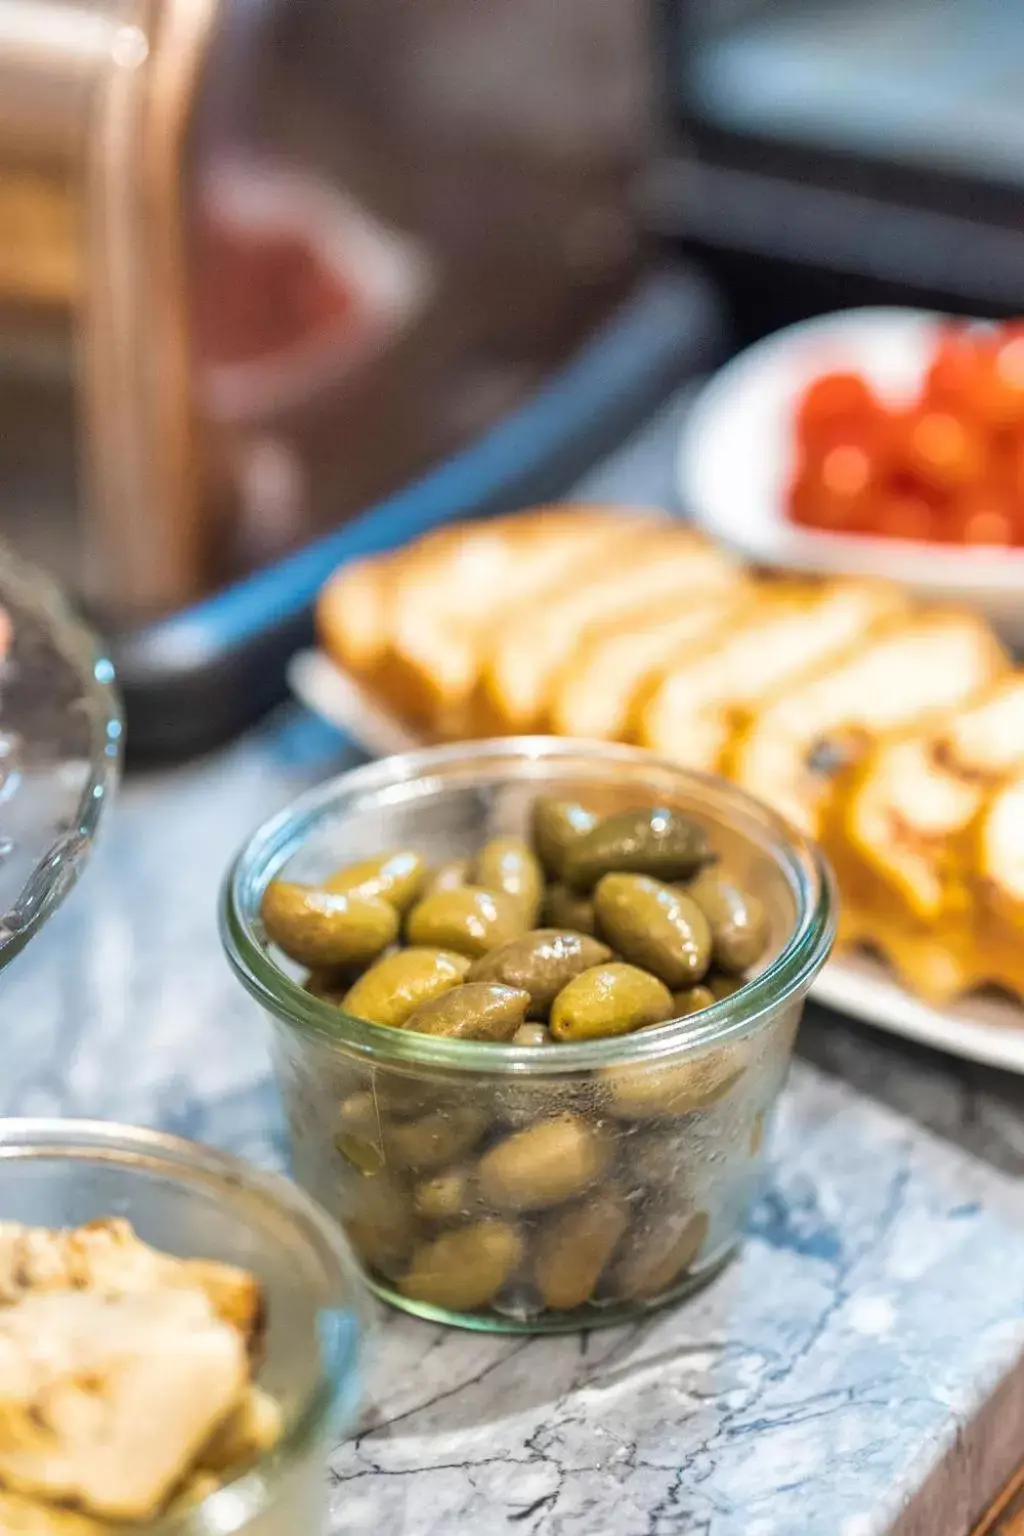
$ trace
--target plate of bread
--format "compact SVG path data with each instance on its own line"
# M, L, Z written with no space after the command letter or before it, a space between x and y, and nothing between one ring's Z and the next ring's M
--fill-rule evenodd
M927 602L900 586L877 578L795 576L752 568L686 524L646 509L562 505L436 529L409 546L342 567L322 590L317 615L320 647L295 657L291 684L301 698L375 756L438 740L541 733L632 742L688 767L725 775L773 806L822 843L837 873L844 904L839 950L818 981L818 998L869 1022L971 1058L1024 1072L1024 675L983 617L962 608Z

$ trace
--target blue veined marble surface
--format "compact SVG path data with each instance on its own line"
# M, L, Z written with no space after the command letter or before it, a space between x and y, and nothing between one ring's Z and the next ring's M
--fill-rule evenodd
M1024 1219L1024 1081L951 1061L810 1011L772 1145L769 1178L742 1257L702 1296L634 1327L547 1340L495 1339L431 1327L399 1316L382 1317L361 1433L331 1456L333 1531L386 1536L931 1536L962 1536L1020 1452L1024 1414ZM279 1165L286 1149L260 1018L221 958L215 919L218 884L231 854L256 823L312 781L353 761L337 737L304 715L288 712L232 750L173 773L134 778L126 787L96 859L67 906L0 980L0 1112L87 1114L155 1124ZM669 489L668 456L637 444L595 489L659 501Z

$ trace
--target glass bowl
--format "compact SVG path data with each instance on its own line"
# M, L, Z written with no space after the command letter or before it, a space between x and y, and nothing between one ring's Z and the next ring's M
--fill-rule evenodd
M257 831L228 873L222 902L222 934L233 969L271 1017L277 1075L289 1117L296 1175L343 1223L383 1299L423 1317L480 1329L550 1331L616 1322L684 1295L714 1274L737 1248L755 1187L768 1120L782 1085L808 986L830 952L835 918L831 878L818 851L764 806L722 781L681 770L636 748L537 737L441 747L392 758L353 771L308 793ZM533 798L541 792L579 801L600 814L652 804L681 810L703 822L724 868L761 897L769 916L771 941L761 969L736 992L697 1014L614 1038L531 1047L446 1039L364 1022L304 989L294 967L269 945L259 916L263 891L275 875L315 882L339 866L396 847L412 847L433 861L468 855L494 834L524 831ZM514 1200L488 1193L497 1147L501 1169L513 1168ZM449 1198L438 1218L437 1180Z
M266 1355L258 1381L282 1403L286 1429L276 1448L188 1512L139 1528L116 1525L119 1536L293 1536L320 1530L327 1502L326 1454L328 1433L351 1422L359 1396L359 1351L368 1301L359 1271L338 1227L291 1183L209 1148L158 1132L103 1122L38 1119L0 1120L0 1220L53 1227L76 1226L108 1214L129 1219L145 1243L181 1257L203 1257L246 1267L262 1280L267 1303Z
M110 661L94 635L77 619L56 584L0 547L0 605L11 625L10 643L0 663L0 969L16 956L73 887L90 853L104 807L112 796L120 765L122 719Z

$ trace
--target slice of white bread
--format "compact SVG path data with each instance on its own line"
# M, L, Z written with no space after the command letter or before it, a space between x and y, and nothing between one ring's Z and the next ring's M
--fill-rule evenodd
M318 629L325 648L341 668L368 684L381 702L435 735L456 733L462 724L460 713L476 684L486 635L500 615L579 569L602 568L602 553L656 521L653 513L629 509L571 504L443 527L392 554L342 568L323 589L317 607Z
M957 844L981 810L988 792L1024 764L1024 670L1003 676L970 702L941 714L916 731L878 743L856 772L846 775L837 786L836 805L825 832L828 851L840 859L860 888L884 892L883 907L904 904L911 919L929 925L964 907Z
M481 728L503 734L545 729L554 688L565 666L585 641L632 610L673 598L682 603L694 603L716 589L732 585L737 578L734 562L696 533L680 525L671 523L634 535L601 572L577 571L552 590L537 594L507 618L499 628L483 671L476 718Z
M982 620L966 613L932 610L905 617L889 625L803 681L787 688L757 713L734 747L728 766L731 776L749 791L764 798L809 836L820 835L823 811L839 766L862 759L878 739L971 698L1005 672L1010 662Z
M474 523L446 531L446 537L425 539L397 572L391 590L389 648L385 685L401 700L407 717L424 722L434 735L455 736L471 730L468 710L496 624L525 604L538 603L583 571L596 578L627 550L635 537L657 526L657 518L648 512L578 506L537 510L513 517Z
M686 605L676 597L626 614L615 624L584 641L557 683L550 712L551 729L557 734L586 739L624 739L628 732L633 699L655 673L662 671L676 654L692 645L726 633L731 624L742 621L744 613L756 599L754 584L737 572L736 581Z
M867 580L820 583L783 583L767 588L746 619L728 636L694 648L686 657L673 664L637 704L634 729L641 744L689 767L710 771L720 769L735 733L762 701L776 693L784 683L821 667L873 630L907 612L907 598L896 588Z

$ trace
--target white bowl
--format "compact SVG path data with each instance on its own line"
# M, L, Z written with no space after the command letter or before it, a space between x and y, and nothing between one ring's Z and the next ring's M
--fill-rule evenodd
M903 583L930 599L970 606L984 615L1011 646L1024 647L1024 550L956 547L890 539L814 532L790 523L785 514L785 496L794 456L794 414L801 392L814 377L827 370L852 369L862 374L885 400L901 404L913 397L929 363L938 331L949 319L931 312L892 308L852 310L791 326L749 348L720 371L700 393L684 429L678 457L678 483L684 507L709 534L760 563L818 573L885 577Z

